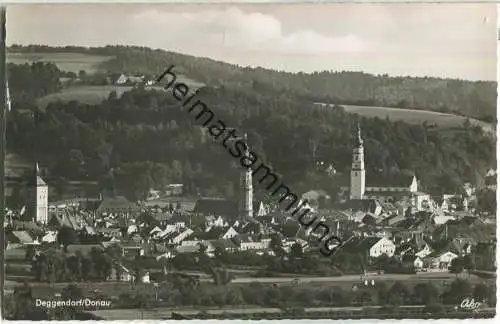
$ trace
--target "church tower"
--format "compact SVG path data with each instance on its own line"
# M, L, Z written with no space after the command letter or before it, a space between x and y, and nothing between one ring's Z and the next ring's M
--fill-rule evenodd
M241 197L240 195L239 218L240 220L245 221L251 220L253 217L253 196L252 173L252 169L249 167L243 170L241 174L240 183ZM247 136L245 133L244 138L244 142L247 143ZM245 155L249 156L248 146Z
M48 187L44 180L41 178L38 163L37 161L36 165L33 176L34 176L33 182L31 184L31 188L30 201L29 203L32 215L35 221L42 224L47 224L48 220Z
M361 131L360 126L358 121L357 126L357 133L354 141L352 163L350 178L350 199L363 199L365 191L365 183L366 173L364 163L364 154L363 141L361 137Z

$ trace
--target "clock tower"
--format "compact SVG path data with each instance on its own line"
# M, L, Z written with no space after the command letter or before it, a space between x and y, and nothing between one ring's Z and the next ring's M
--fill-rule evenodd
M350 177L350 199L363 199L365 191L365 183L366 173L364 163L364 154L363 141L361 137L361 131L360 126L358 121L354 142L352 162Z

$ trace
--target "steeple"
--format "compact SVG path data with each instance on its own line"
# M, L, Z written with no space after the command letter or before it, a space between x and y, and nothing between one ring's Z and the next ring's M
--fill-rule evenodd
M240 191L241 193L240 197L239 216L240 220L249 220L253 218L253 194L252 175L252 171L251 167L242 169L244 170L241 172L240 183ZM246 147L245 156L250 156L248 145L246 132L243 137Z
M358 119L356 126L356 133L354 139L352 162L350 180L350 199L363 199L365 191L365 181L366 173L364 165L364 155L363 140L361 136L361 130Z
M357 120L356 125L356 132L355 136L354 145L356 147L362 146L363 144L363 140L361 136L361 129L360 125L359 120Z

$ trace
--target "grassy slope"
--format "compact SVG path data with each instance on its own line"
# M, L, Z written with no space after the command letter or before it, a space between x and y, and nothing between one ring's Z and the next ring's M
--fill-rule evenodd
M30 64L37 61L51 62L56 64L58 68L64 71L78 73L81 69L89 73L97 72L99 63L109 60L111 57L84 54L70 53L7 53L7 63L22 64L28 63Z

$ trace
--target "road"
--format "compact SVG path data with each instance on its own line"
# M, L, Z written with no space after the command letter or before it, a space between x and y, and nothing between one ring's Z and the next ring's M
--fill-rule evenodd
M360 282L361 280L388 281L401 281L430 280L452 280L456 278L455 274L444 272L437 272L435 273L401 274L392 274L370 275L365 276L359 275L350 275L327 277L299 277L300 283L310 283L333 282ZM289 283L295 278L291 277L237 277L230 282L236 284L263 283L274 284L285 283ZM201 282L211 282L212 279L202 277ZM478 276L471 275L470 280L481 280Z

